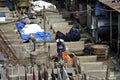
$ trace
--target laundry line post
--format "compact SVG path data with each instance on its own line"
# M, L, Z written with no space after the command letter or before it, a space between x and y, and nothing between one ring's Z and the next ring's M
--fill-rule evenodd
M110 11L110 47L112 47L112 11Z
M44 49L46 52L46 20L45 15L46 17L45 12L45 6L43 6L43 18L44 24L43 22L44 32Z
M119 58L120 56L120 49L119 51L120 47L120 13L118 16L118 35L117 48L117 52Z

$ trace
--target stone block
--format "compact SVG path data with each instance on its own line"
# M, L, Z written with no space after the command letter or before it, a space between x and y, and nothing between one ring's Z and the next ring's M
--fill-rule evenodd
M87 63L82 63L80 64L81 72L81 73L85 73L94 71L98 71L105 70L106 72L107 68L107 65L104 65L103 62L85 62Z
M87 62L96 62L97 60L97 56L95 55L91 56L77 56L77 64L79 64Z

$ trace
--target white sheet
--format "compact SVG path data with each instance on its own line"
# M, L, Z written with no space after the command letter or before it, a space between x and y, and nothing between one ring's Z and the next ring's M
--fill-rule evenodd
M29 34L39 32L44 32L44 30L37 24L26 24L28 25L24 25L26 26L21 30L22 34Z
M37 11L41 11L43 8L44 5L46 9L49 9L51 5L52 6L53 6L55 10L56 8L56 6L51 3L40 0L40 1L31 2L32 5L33 3L32 9L33 7L33 10Z

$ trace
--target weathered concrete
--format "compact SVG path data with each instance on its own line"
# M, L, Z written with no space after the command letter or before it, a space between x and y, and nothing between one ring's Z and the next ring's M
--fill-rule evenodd
M86 73L87 79L88 80L106 80L106 71L104 70L93 70L95 71L91 71Z
M6 12L4 13L10 12L8 8L9 7L0 7L0 12Z
M65 45L68 51L73 52L82 52L84 48L84 41L78 41L74 42L65 42ZM49 43L46 45L50 45L50 56L58 54L57 53L57 44L55 43Z
M60 14L56 15L58 14L54 15L46 15L46 20L49 21L49 18L56 18L54 17L58 18L62 18L62 15L58 15Z
M105 70L106 72L107 68L107 65L104 65L103 62L84 62L86 63L82 63L80 64L81 72L81 73L85 73L94 71L98 71Z
M53 12L49 11L51 12L47 11L45 14L47 15L45 16L50 15L61 15L56 11L57 12Z
M58 23L53 23L51 27L52 28L54 33L57 33L55 32L60 31L65 34L69 32L69 31L72 27L74 25L69 25L69 23L67 22L56 22Z
M65 68L67 73L70 74L72 74L72 76L75 76L75 72L74 68ZM51 74L52 72L52 69L48 69L48 73ZM54 70L54 74L57 74L57 69L54 69L53 72ZM60 68L58 68L59 72L60 70Z
M97 60L97 56L95 55L91 56L76 56L77 58L77 64L81 65L80 64L82 63L89 62L96 62Z
M19 39L13 39L9 40L10 39L6 40L4 40L10 42L12 44L20 44L22 41Z
M74 25L69 25L64 27L60 27L58 26L59 27L55 27L54 26L53 31L55 34L58 30L59 31L66 35L66 33L68 33L72 27Z
M50 18L48 22L49 25L53 25L51 24L59 22L64 22L66 20L62 18L58 18L54 17L56 18Z
M63 27L63 28L68 26L70 24L67 22L60 22L56 23L53 23L51 27L52 27L53 30L55 27Z
M5 20L8 21L17 21L18 19L19 18L8 17L7 16Z

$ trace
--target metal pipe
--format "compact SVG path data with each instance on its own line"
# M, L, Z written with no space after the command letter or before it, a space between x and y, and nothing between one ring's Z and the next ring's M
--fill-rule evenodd
M43 6L43 19L44 17L43 21L44 19L44 25L43 23L44 29L44 49L46 49L46 25L45 12L45 6Z
M117 52L119 58L120 56L119 52L120 44L120 13L118 16L118 37L117 48Z
M110 11L110 45L112 48L112 11Z
M95 36L96 40L95 40L97 44L98 42L98 21L96 17L95 20L95 34L96 38Z

